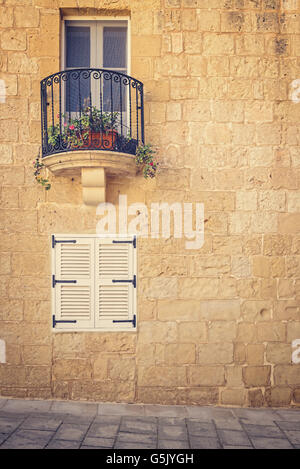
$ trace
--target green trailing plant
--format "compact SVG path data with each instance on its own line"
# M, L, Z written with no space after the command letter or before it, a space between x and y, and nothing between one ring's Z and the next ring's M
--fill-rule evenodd
M137 147L136 154L136 164L143 167L143 174L145 178L155 178L159 163L155 159L156 152L153 148L151 144L144 144L146 145L141 145Z
M51 186L51 184L48 179L48 178L43 177L42 172L44 171L45 167L45 166L40 157L40 151L37 156L35 161L33 161L34 173L35 180L47 190L50 190Z

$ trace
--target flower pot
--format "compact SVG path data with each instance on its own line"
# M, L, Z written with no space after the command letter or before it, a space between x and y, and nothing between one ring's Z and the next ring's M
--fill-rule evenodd
M96 132L89 130L88 132L78 135L76 141L71 144L71 148L86 149L99 149L104 150L102 149L112 150L114 149L118 133L114 130L110 130L105 132Z

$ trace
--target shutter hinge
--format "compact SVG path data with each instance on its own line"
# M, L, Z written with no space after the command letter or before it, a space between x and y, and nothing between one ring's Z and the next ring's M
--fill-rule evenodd
M77 280L57 280L55 279L55 275L52 275L52 287L53 289L56 285L56 283L77 283Z
M136 327L136 315L134 315L132 320L114 320L111 322L116 323L132 323L134 328Z
M77 241L75 240L56 240L54 235L52 235L52 248L55 248L55 245L58 243L77 243Z
M78 321L74 320L56 320L55 315L53 315L52 318L52 325L54 329L57 323L75 323Z
M135 237L134 235L133 240L113 240L112 243L117 244L133 244L133 247L136 248L136 235Z
M136 287L136 274L135 276L134 274L133 279L129 280L119 280L113 279L112 282L115 283L132 283L135 289Z

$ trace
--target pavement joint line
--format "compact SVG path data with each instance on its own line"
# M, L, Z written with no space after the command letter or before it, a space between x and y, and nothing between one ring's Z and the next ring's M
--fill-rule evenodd
M222 442L222 439L220 437L219 430L215 422L215 419L211 419L211 421L213 425L215 428L216 433L217 435L217 439L219 443L220 444L222 449L223 449L223 445L224 446Z

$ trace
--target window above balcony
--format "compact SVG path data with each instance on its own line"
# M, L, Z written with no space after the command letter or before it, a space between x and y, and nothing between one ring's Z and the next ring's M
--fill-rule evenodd
M105 173L131 175L136 174L135 157L137 147L144 144L144 123L143 84L128 74L128 34L127 21L72 21L64 21L64 29L62 49L62 60L63 70L44 78L41 82L41 110L42 154L44 164L55 173L67 174L76 169L89 168L103 168Z

